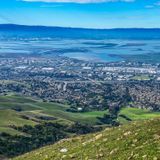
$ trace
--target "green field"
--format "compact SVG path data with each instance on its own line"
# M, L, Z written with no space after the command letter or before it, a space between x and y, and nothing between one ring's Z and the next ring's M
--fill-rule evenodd
M55 103L42 102L41 100L15 95L9 95L5 96L0 96L0 132L6 132L12 134L17 134L17 131L14 130L9 126L14 125L18 126L29 125L34 125L44 120L41 120L36 117L38 116L54 117L55 119L56 120L51 120L49 121L56 122L57 122L65 124L69 124L77 121L82 123L86 123L95 125L100 121L96 118L99 117L103 117L104 113L108 113L108 110L102 111L98 111L79 113L74 113L68 112L65 110L69 108L69 106ZM123 114L124 115L132 120L137 120L148 119L158 117L160 117L160 113L158 112L153 112L146 110L139 109L133 108L122 108L119 114ZM128 122L125 118L121 117L118 117L118 120L123 124ZM26 116L30 118L28 119L24 119L23 116ZM15 110L18 108L20 111Z
M160 117L160 112L153 112L146 109L131 108L123 108L120 112L120 114L122 114L126 115L133 120L141 120L153 118Z
M148 75L138 75L136 76L135 76L131 78L132 80L145 81L146 80L147 81L151 79Z
M149 110L145 109L133 108L122 108L119 114L120 115L124 115L126 116L133 121L143 120L148 119L156 118L160 117L160 112L153 112ZM122 124L127 123L129 122L127 121L123 118L119 116L118 119Z
M159 160L160 158L160 119L154 119L150 120L146 120L139 122L140 121L133 122L129 124L118 127L111 128L95 134L91 134L68 139L67 140L63 140L59 142L52 145L48 146L42 148L31 152L19 157L13 159L16 160L38 160L54 160L72 160L70 159L77 160L134 160Z

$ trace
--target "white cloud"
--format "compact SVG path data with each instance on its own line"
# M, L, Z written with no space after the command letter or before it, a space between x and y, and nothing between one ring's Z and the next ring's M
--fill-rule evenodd
M146 5L145 8L152 9L150 8L160 7L160 1L157 2L151 5Z
M95 3L110 2L119 2L117 1L122 2L132 2L136 0L23 0L21 1L32 2L43 2L54 3L52 2L59 3Z

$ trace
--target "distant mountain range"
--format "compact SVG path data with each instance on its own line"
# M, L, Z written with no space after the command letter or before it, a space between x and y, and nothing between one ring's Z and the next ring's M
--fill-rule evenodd
M105 29L91 29L79 28L59 27L38 26L28 26L24 25L8 24L0 24L0 38L9 37L7 38L14 37L22 37L28 38L26 37L35 38L69 38L88 39L145 39L160 39L160 29L158 28L152 28L148 29L142 28L125 28Z

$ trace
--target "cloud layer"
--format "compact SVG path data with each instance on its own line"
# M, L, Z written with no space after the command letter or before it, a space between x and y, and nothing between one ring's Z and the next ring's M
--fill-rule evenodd
M111 2L119 2L117 1L126 2L132 2L135 0L24 0L22 1L31 2L43 2L54 3L52 2L59 3L96 3Z

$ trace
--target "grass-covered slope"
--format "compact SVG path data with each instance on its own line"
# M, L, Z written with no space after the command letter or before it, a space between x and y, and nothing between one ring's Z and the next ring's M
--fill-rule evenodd
M7 110L0 110L0 133L3 132L5 132L13 135L14 134L18 134L20 133L9 126L15 125L16 126L30 125L32 126L36 124L37 123L31 120L27 120L22 118L20 113L17 112L13 110L5 109Z
M49 121L56 122L57 122L65 124L65 123L69 124L77 121L82 123L86 123L95 125L98 121L97 116L101 117L108 111L96 111L84 113L73 113L65 111L70 107L67 105L63 105L55 103L44 102L40 100L33 99L29 97L25 97L16 95L9 95L5 96L0 96L0 133L2 132L6 132L12 134L17 134L18 132L12 128L11 127L12 125L19 126L28 125L32 125L32 126L41 122L42 120L37 117L51 117L55 119ZM24 118L24 116L29 118L28 119Z
M56 118L53 120L49 120L53 122L65 123L69 124L77 121L81 123L87 123L92 125L96 125L99 121L100 120L96 118L98 117L103 117L104 113L105 114L109 112L107 110L103 111L96 111L80 113L73 113L65 111L70 107L67 105L63 105L55 103L43 102L40 100L34 99L29 97L25 97L16 95L8 95L4 96L0 96L0 133L2 132L6 132L10 134L20 134L10 126L14 125L16 126L31 125L35 125L41 122L42 120L37 117L49 117ZM117 117L121 124L128 123L128 121L124 116L132 120L150 119L151 118L160 117L160 112L152 112L148 110L139 109L135 108L123 108L122 110L121 108L119 115L124 115ZM28 116L28 119L24 118Z
M122 125L123 124L128 123L128 121L124 118L121 116L123 115L127 117L128 118L133 121L144 120L149 119L156 118L160 117L160 112L156 112L145 109L134 108L130 108L126 107L127 108L122 108L119 113L118 119Z
M160 119L153 119L151 120L139 121L133 122L130 124L125 125L115 128L107 129L101 132L95 134L91 134L70 139L63 140L55 144L50 146L44 147L40 149L16 158L13 160L60 160L58 159L65 160L72 160L70 159L77 160L144 160L142 159L149 160L160 160Z

